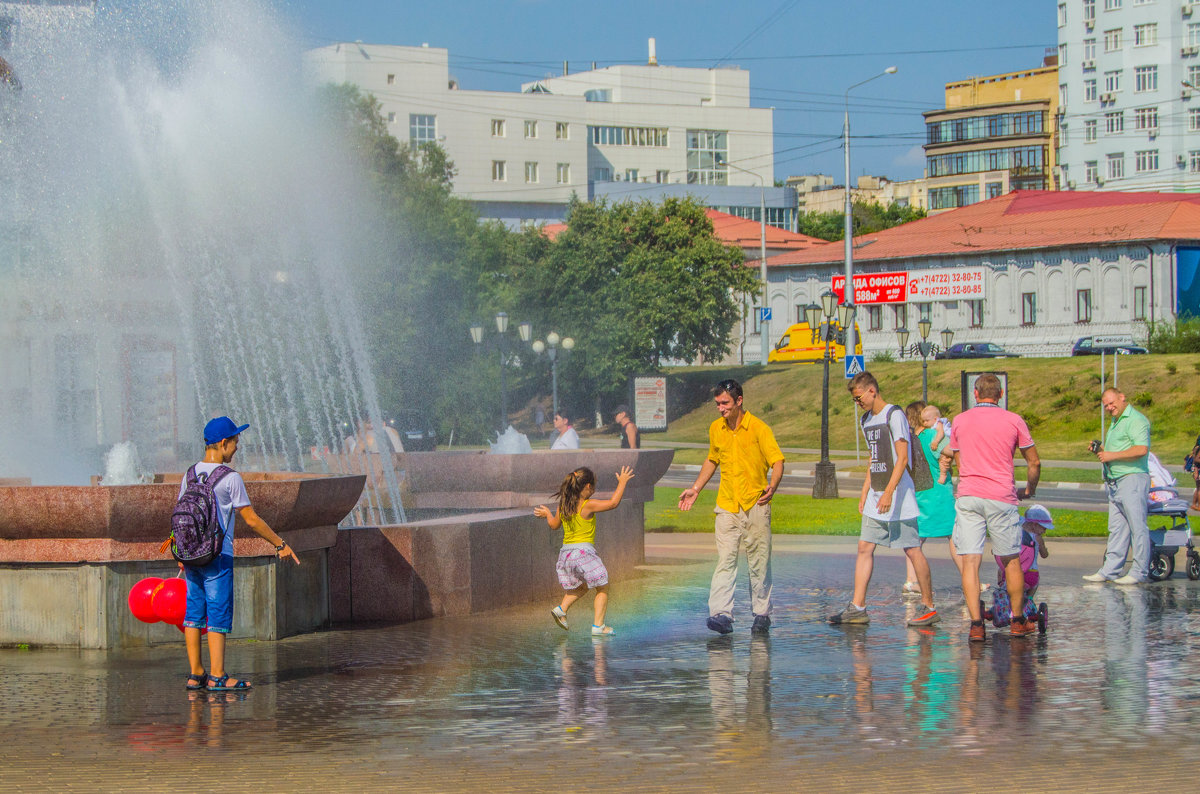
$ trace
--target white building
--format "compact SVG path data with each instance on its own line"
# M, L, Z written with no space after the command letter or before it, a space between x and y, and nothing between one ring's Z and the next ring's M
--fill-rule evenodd
M1060 184L1069 189L1088 190L1200 192L1200 2L1173 0L1059 0L1058 24L1061 125L1059 146Z
M667 185L754 187L753 195L741 190L737 202L717 200L717 205L734 214L758 217L761 184L768 188L768 221L780 225L794 217L795 205L790 191L773 188L773 110L750 107L749 73L739 68L683 68L657 65L652 52L648 65L617 65L525 83L520 92L467 90L450 75L446 48L341 43L309 51L305 58L313 81L354 84L379 100L390 132L404 142L439 142L456 166L454 193L474 203L484 217L497 218L512 224L562 220L572 194L584 199L607 194L610 183L621 183L620 195L654 197Z

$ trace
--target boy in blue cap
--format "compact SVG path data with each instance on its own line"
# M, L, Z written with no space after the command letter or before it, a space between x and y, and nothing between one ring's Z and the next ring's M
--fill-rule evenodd
M234 509L250 530L274 545L279 560L290 556L297 565L300 561L294 552L252 508L242 476L228 466L237 451L239 435L250 425L237 426L230 418L222 416L208 422L204 430L205 458L191 468L181 484L180 495L184 494L189 476L209 478L218 472L212 488L217 500L219 519L223 537L221 553L209 565L183 568L187 585L186 611L183 624L190 671L186 688L191 690L206 689L213 691L245 690L251 687L250 681L230 677L224 669L225 636L232 628L233 589L232 585ZM210 667L207 675L201 663L201 631L208 628Z

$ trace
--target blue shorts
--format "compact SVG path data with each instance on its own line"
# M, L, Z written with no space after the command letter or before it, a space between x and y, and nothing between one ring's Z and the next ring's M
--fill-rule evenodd
M222 555L206 566L184 568L187 591L185 618L182 626L194 628L207 628L210 632L229 633L232 628L233 604L233 556Z

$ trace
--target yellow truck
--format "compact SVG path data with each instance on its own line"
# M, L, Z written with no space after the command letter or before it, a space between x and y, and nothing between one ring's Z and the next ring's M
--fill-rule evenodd
M799 323L790 326L768 354L768 363L821 362L825 353L825 343L820 337L819 333L814 332L807 323ZM833 324L835 336L829 347L830 355L833 360L843 359L845 355L845 339L843 329L835 320ZM856 354L862 354L861 336L857 323L855 326Z

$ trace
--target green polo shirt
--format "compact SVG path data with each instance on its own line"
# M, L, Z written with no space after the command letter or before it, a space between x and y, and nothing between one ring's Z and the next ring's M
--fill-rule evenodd
M1123 451L1135 446L1145 446L1149 451L1150 443L1150 421L1130 404L1120 415L1111 421L1104 445L1105 451L1116 452ZM1128 474L1137 473L1148 473L1148 454L1132 460L1113 461L1107 464L1110 479L1116 479Z

